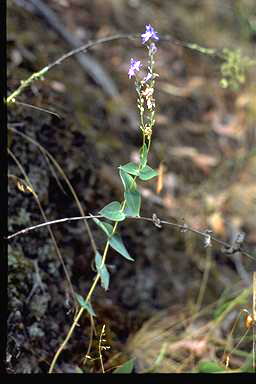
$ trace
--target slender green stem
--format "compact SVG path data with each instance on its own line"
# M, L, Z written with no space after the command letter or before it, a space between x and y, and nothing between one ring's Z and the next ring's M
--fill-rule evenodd
M84 307L81 307L71 326L65 339L58 349L54 357L50 366L49 373L52 373L57 360L60 354L64 349L69 340L72 335L76 325L77 325L79 320L83 313L85 309ZM86 297L85 302L89 302L91 297L98 282L100 278L100 273L97 273L96 277L91 287L89 292ZM109 246L109 242L108 240L105 246L103 257L104 263L106 258L106 257ZM116 224L113 230L113 234L117 226L117 221Z
M35 80L37 80L43 77L44 74L48 71L49 67L47 66L46 66L38 72L34 73L27 79L23 81L21 81L21 85L8 97L7 96L6 103L7 105L16 102L16 97L27 87Z
M102 43L109 42L115 40L127 38L135 38L136 35L120 34L100 39L96 41L88 43L68 52L47 66L43 68L39 71L33 74L27 79L21 81L21 85L12 93L7 97L6 102L7 105L16 102L15 98L21 94L25 88L26 88L35 80L42 79L44 75L51 69L57 65L61 64L65 60L69 58L74 55L86 50L94 46Z
M71 327L65 339L61 345L58 349L51 363L48 373L52 373L57 360L60 354L65 347L73 332L75 327L77 324L85 308L81 307L74 321L73 322ZM95 280L96 282L96 279Z
M49 371L49 373L52 373L57 360L60 354L63 350L68 342L73 333L74 329L83 313L85 309L85 308L81 307L71 326L67 335L65 339L58 349L52 361ZM89 302L97 284L100 278L100 273L98 272L89 292L86 297L85 302ZM102 264L104 264L106 260L107 253L109 248L109 239L106 243L102 259ZM111 236L114 234L117 228L119 222L115 222ZM125 205L125 204L125 200L123 203L123 210Z
M65 339L58 349L52 361L49 371L49 373L52 373L57 360L60 354L63 350L71 337L76 326L85 309L84 307L81 307L72 324ZM137 81L136 85L136 89L138 94L138 107L140 114L140 127L143 133L143 152L145 146L144 146L146 139L144 117L144 100L141 93L141 86ZM98 282L100 278L100 272L98 272L94 281L86 297L85 301L89 302ZM101 266L103 266L106 260L107 254L109 247L110 243L108 238L105 246L103 255L102 260ZM153 53L150 57L150 72L153 73L153 63L154 65L153 57ZM151 110L150 121L151 129L154 124L154 114ZM116 220L110 237L115 233L118 226L118 222ZM126 199L122 203L121 211L125 210L126 203ZM149 136L148 141L147 153L149 151L151 140ZM133 176L132 186L136 181L137 176ZM150 85L154 86L154 80L152 80ZM104 368L101 359L102 369L104 373Z

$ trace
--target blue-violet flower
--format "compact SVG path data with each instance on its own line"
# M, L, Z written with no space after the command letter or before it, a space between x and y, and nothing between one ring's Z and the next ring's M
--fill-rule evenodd
M146 25L146 32L143 34L141 34L142 42L143 44L149 40L150 39L160 40L159 39L158 35L157 37L157 32L155 32L154 28L150 25Z
M141 65L142 65L140 61L138 60L134 60L132 57L130 61L130 66L128 71L128 75L130 79L133 76L135 76L135 71L139 71Z

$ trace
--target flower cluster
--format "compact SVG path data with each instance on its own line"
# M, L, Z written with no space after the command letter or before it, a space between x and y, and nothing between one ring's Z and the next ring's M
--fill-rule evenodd
M145 44L148 40L152 39L159 40L159 38L157 35L157 33L151 25L146 25L146 32L142 34L141 33L142 43ZM135 59L131 58L130 65L128 72L129 79L130 78L137 75L136 74L136 71L139 71L141 66L142 65L140 61ZM157 49L155 43L152 42L149 47L149 54L153 55L154 54L156 53Z
M155 99L153 98L154 90L155 78L159 75L154 72L154 56L157 51L157 48L155 44L152 40L159 40L158 34L151 25L146 25L146 32L141 35L143 45L148 41L147 47L148 49L149 63L147 67L147 73L142 80L139 80L136 75L140 70L142 65L141 61L132 58L130 64L128 75L130 79L134 76L135 80L136 89L138 96L138 107L140 114L140 129L142 130L144 140L146 137L150 143L152 131L155 121ZM145 104L146 106L146 113L145 110Z

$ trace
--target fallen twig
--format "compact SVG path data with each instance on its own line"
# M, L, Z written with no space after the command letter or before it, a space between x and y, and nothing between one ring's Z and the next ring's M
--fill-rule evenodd
M222 253L232 254L236 252L239 252L244 255L254 260L255 262L255 257L251 255L240 247L238 248L230 244L219 239L212 235L210 231L206 230L207 231L201 231L194 229L186 224L180 224L163 220L158 219L154 213L152 218L138 216L140 217L132 217L128 216L127 218L131 219L148 221L152 222L155 226L159 227L163 225L170 225L177 228L182 232L186 232L189 231L198 235L204 238L205 242L205 246L210 246L212 241L222 246ZM65 218L51 221L42 223L37 225L25 228L10 235L5 238L8 240L10 240L16 236L25 234L33 230L41 228L45 226L51 225L73 221L96 218L100 218L104 219L103 215L90 215L88 216L82 216L69 218ZM210 237L210 242L208 241Z

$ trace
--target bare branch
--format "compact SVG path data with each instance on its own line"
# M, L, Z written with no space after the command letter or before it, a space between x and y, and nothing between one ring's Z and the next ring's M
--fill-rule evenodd
M186 224L180 224L163 220L161 220L154 214L152 218L144 217L135 217L127 216L127 219L133 219L138 220L149 221L156 225L157 220L157 227L164 225L169 225L178 229L182 232L186 232L189 231L198 235L202 237L207 241L210 236L210 240L222 246L222 252L228 254L233 253L224 250L232 250L233 246L228 243L221 240L217 238L210 234L208 230L204 231L201 231L194 229ZM46 222L33 226L25 228L10 235L6 237L7 241L19 235L25 234L33 230L41 228L45 226L74 221L96 218L100 218L104 219L103 215L91 215L87 216L83 216L67 218L60 219L52 221ZM242 249L238 249L242 254L254 260L255 260L255 257L251 255ZM236 247L236 253L238 250Z

